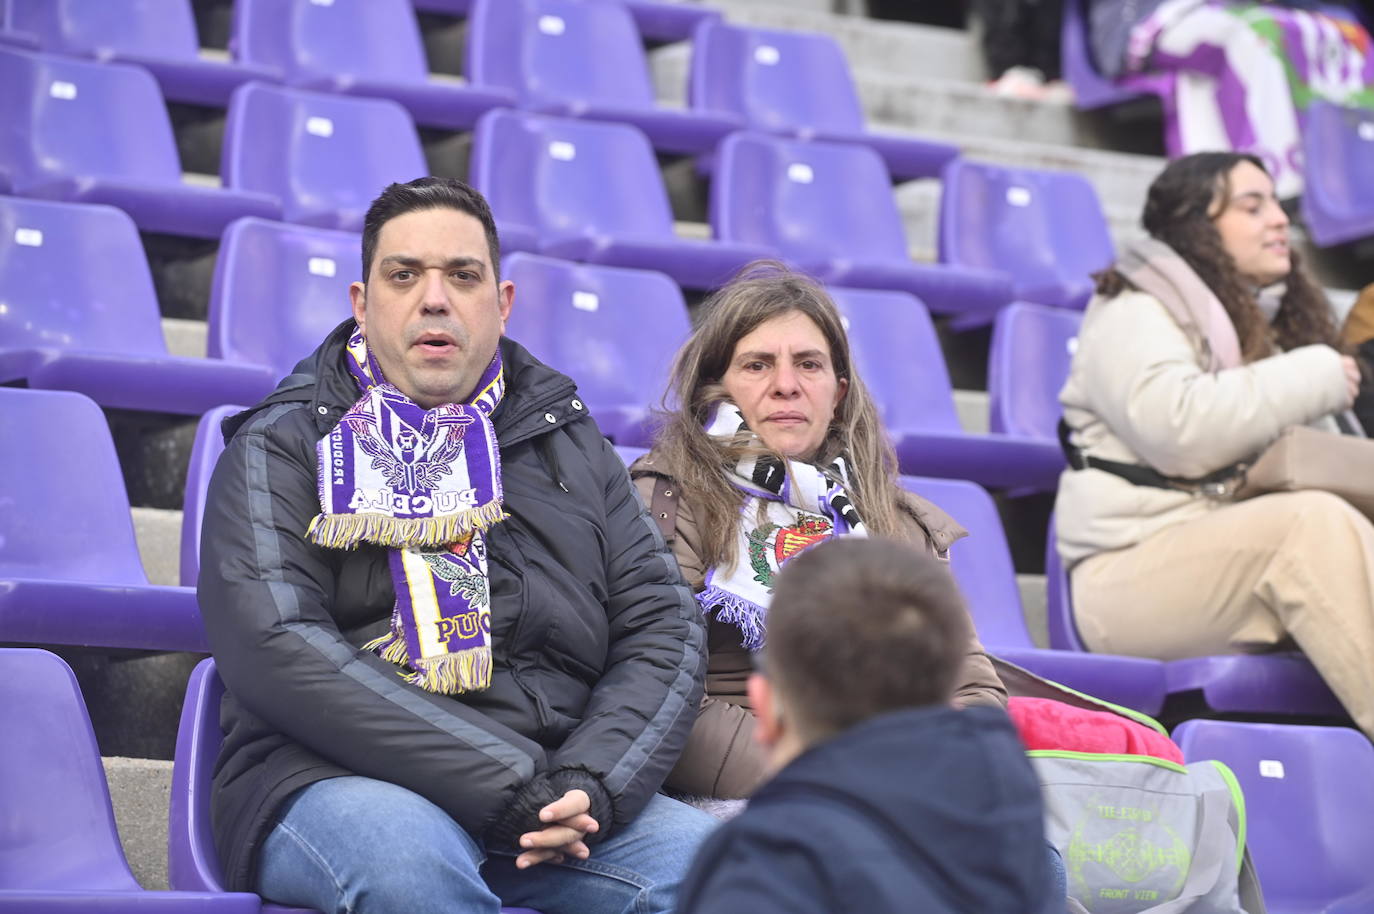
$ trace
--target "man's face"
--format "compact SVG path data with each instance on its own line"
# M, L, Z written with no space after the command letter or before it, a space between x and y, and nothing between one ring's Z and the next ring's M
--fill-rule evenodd
M425 409L467 400L493 356L513 304L514 286L508 281L497 284L481 222L467 213L446 207L408 212L384 223L378 235L377 248L365 283L353 283L350 290L354 317L388 381Z

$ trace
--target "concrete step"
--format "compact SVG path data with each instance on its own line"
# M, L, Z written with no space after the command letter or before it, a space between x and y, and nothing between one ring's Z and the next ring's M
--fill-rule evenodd
M181 510L174 510L140 507L131 508L135 535L144 569L151 584L166 586L177 586L180 582L180 563L182 515Z
M1047 577L1042 574L1017 574L1017 582L1020 593L1024 616L1033 641L1037 647L1049 648L1047 613Z
M980 83L989 79L976 37L970 31L917 24L873 19L828 11L835 5L813 0L771 0L711 0L710 5L723 11L728 21L743 25L827 33L838 41L850 61L868 61L872 66L916 77L934 77Z
M172 762L106 756L103 761L116 822L124 852L134 876L143 889L166 890L168 886L167 853L169 804L172 767Z
M850 62L861 105L869 121L903 125L913 130L1022 139L1062 145L1104 146L1101 118L1078 113L1069 103L1004 98L991 94L981 83L938 75L914 74L907 66L888 68L873 59ZM690 50L685 42L657 49L649 57L658 100L667 107L685 106L690 68Z
M162 318L162 328L164 339L170 355L185 357L205 357L207 352L207 325L205 321L179 318Z

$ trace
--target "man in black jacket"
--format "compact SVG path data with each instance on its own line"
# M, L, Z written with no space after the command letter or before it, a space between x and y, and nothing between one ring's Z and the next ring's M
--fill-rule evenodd
M951 699L968 635L967 613L947 567L897 541L845 537L811 548L789 562L776 581L762 668L747 683L760 737L781 769L753 795L746 810L707 839L682 890L677 914L994 914L1063 914L1065 901L1046 853L1039 785L1006 712L992 707L952 708Z
M363 277L351 287L353 314L263 402L225 423L228 444L211 481L203 526L200 600L212 651L228 690L221 715L226 738L213 783L212 821L228 887L327 912L496 912L501 903L584 912L670 911L679 878L713 818L655 793L687 738L702 691L704 642L699 612L613 450L601 436L569 380L502 335L515 290L499 278L498 239L486 200L461 182L427 178L388 187L369 209L363 235Z

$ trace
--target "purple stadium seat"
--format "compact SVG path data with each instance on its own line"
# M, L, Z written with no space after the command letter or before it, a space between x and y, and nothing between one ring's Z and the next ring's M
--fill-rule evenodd
M956 315L961 325L985 324L1014 297L1010 277L1000 271L913 262L909 256L904 226L881 158L870 148L857 144L791 140L759 134L735 133L721 143L711 193L711 218L717 237L729 241L776 247L790 263L829 284L866 288L902 290L917 295L934 313Z
M16 194L77 202L113 204L127 211L143 231L216 239L229 221L244 216L279 217L280 201L268 194L185 184L168 114L156 82L142 67L86 61L0 48L0 122L8 126L0 135L0 169L8 172Z
M289 84L304 88L391 99L407 108L417 124L447 129L469 129L482 113L494 107L514 105L514 92L498 87L478 87L430 76L418 24L410 0L335 0L325 3L302 0L237 0L233 45L242 59L281 70Z
M1174 77L1172 73L1129 75L1117 83L1101 76L1092 60L1088 42L1088 25L1083 13L1083 0L1065 0L1061 31L1061 53L1064 78L1073 89L1076 108L1083 110L1094 109L1136 100L1151 94L1158 96L1168 113L1174 106ZM1181 152L1176 148L1170 148L1169 156L1177 156Z
M989 350L988 383L990 402L990 429L994 432L1052 442L1058 451L1057 425L1062 412L1058 395L1067 379L1082 316L1078 311L1017 302L999 311L995 321ZM1060 470L1064 466L1061 452Z
M1348 714L1308 660L1298 652L1287 651L1261 654L1215 655L1167 661L1165 667L1167 694L1172 697L1198 697L1212 713L1265 714L1346 718ZM1046 554L1049 637L1052 648L1068 651L1088 651L1078 635L1074 619L1069 577L1057 552L1053 518L1051 518Z
M1154 715L1162 708L1165 692L1164 664L1154 660L1036 648L1027 628L1009 547L995 504L986 491L973 482L905 476L900 480L903 487L937 504L970 532L970 536L952 545L950 552L951 569L963 592L982 643L990 653L1048 679L1097 698Z
M1265 905L1270 914L1367 914L1374 909L1374 873L1369 866L1367 851L1374 839L1374 748L1361 732L1347 728L1247 723L1192 719L1179 725L1173 735L1188 761L1218 759L1231 769L1244 793L1247 816L1246 842L1263 885Z
M1328 246L1374 235L1374 113L1366 109L1344 108L1314 99L1307 108L1303 139L1305 159L1305 188L1301 198L1301 210L1309 234L1317 245Z
M959 159L944 169L940 210L939 253L941 262L979 269L1001 269L1011 275L1017 300L1080 310L1086 305L1095 287L1090 275L1112 265L1116 256L1107 223L1093 185L1079 174L1006 167Z
M506 332L529 349L539 359L575 379L579 395L607 439L618 445L649 445L653 429L651 409L666 388L669 367L678 348L691 333L687 309L680 289L668 276L658 272L579 264L526 254L514 254L505 261L502 274L515 283L518 295Z
M503 217L536 230L542 254L565 259L665 272L685 288L714 289L749 261L776 255L769 246L680 238L675 233L668 197L652 148L643 133L633 126L494 110L483 116L474 132L471 180Z
M243 410L241 406L226 405L209 410L199 420L190 456L186 480L182 517L180 549L180 586L195 588L198 579L200 534L207 491L211 475L225 445L220 425L225 419Z
M864 143L879 153L892 177L899 180L938 176L942 167L960 153L956 146L912 136L868 132L849 67L839 43L830 35L737 26L720 21L705 21L694 31L689 93L691 106L698 111L739 116L752 129L809 139Z
M211 356L265 367L276 380L290 374L298 362L311 354L330 330L352 315L348 286L361 275L359 234L248 218L231 224L223 238L212 284L208 320L207 353Z
M64 644L155 650L207 650L193 589L150 585L140 561L127 496L114 447L103 414L93 402L77 393L0 389L0 527L0 643Z
M475 84L514 91L522 108L542 113L632 124L644 131L658 150L679 154L710 153L724 135L744 125L739 116L659 107L656 103L643 45L632 16L622 3L578 0L473 0L469 21L468 74Z
M945 362L933 324L925 307L908 293L842 288L829 289L844 318L857 369L879 406L883 423L895 446L902 473L971 480L992 488L1054 490L1064 459L1057 444L1020 435L967 433L960 427Z
M194 669L189 681L180 719L172 778L169 821L168 868L169 883L174 888L191 891L222 892L222 869L214 848L210 819L210 788L213 771L223 737L219 725L220 704L225 691L212 659L205 659ZM262 914L308 914L310 910L263 904ZM530 908L502 908L503 914L539 914Z
M137 64L149 70L160 83L163 95L169 100L223 108L235 87L251 79L277 81L282 77L279 68L236 61L217 61L201 57L192 0L166 0L152 5L145 0L102 0L96 4L85 0L9 0L13 25L35 34L43 48L52 52L93 57L101 61Z
M137 914L142 911L175 914L259 914L260 899L246 893L158 892L142 890L132 875L120 843L98 747L77 681L64 660L47 651L29 648L0 648L0 790L0 911L27 914L78 912L82 914Z
M126 214L112 207L0 197L0 303L0 383L82 392L105 407L193 415L220 403L253 401L271 390L275 378L264 368L213 359L168 356L162 332L157 301L137 230Z
M672 42L690 40L696 27L704 21L720 21L723 17L719 10L702 4L683 2L661 2L657 0L605 0L605 2L621 2L630 12L643 39L652 42Z
M228 187L278 195L286 221L358 232L371 201L390 183L409 181L429 173L413 120L404 108L394 101L351 97L249 83L236 90L228 108L221 171Z

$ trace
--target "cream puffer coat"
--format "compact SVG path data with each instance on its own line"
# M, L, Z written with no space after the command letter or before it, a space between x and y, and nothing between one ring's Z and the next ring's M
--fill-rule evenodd
M1329 415L1350 406L1340 353L1323 344L1304 346L1228 370L1207 372L1202 335L1179 325L1160 300L1144 292L1128 291L1109 299L1093 298L1085 315L1068 379L1059 396L1073 441L1087 456L1148 466L1167 476L1198 478L1258 454L1286 428L1299 424L1330 423ZM1227 503L1191 493L1136 485L1103 470L1064 470L1055 505L1058 549L1068 567L1096 553L1130 547L1160 530L1223 507Z

